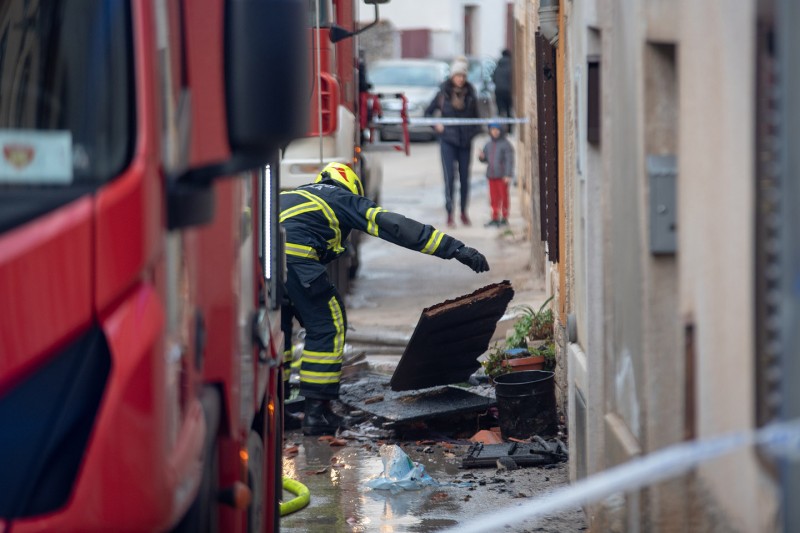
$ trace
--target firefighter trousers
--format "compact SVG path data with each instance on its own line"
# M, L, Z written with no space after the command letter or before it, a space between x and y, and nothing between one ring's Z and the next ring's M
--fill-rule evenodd
M289 264L288 269L285 288L289 303L282 307L282 329L287 343L291 343L292 333L292 317L296 317L306 331L300 367L300 394L307 398L325 400L338 399L347 321L344 304L335 286L330 281L326 271L305 287Z

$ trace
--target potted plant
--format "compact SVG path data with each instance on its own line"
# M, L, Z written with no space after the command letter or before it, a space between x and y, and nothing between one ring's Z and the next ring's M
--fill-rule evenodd
M516 308L522 313L516 321L503 346L496 344L491 348L483 364L486 374L492 379L507 372L525 370L552 370L555 366L555 345L553 339L553 330L554 316L552 310L546 307L554 297L550 296L537 311L529 306L520 306Z
M506 343L512 347L520 347L527 346L529 341L546 340L553 340L554 315L551 309L547 307L554 297L551 296L536 310L526 305L516 307L522 314L515 324L512 332L507 339Z
M528 354L527 349L522 348L510 349L504 344L495 343L490 349L485 359L482 363L486 375L493 381L496 377L515 370L517 362L526 363L525 359ZM538 358L537 364L544 365L544 358ZM530 369L539 369L537 368L527 368Z

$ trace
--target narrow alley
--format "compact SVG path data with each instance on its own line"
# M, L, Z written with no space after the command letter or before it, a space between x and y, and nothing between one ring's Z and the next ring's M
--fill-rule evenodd
M78 532L263 533L800 533L800 253L800 0L1 0L0 19L0 533ZM471 183L469 219L460 211L458 181ZM398 144L370 145L378 137Z
M568 464L500 470L496 467L464 469L459 467L471 443L447 437L430 427L414 439L396 440L413 461L419 462L440 485L396 493L368 488L364 482L380 474L383 468L379 452L380 442L396 442L392 438L346 439L346 446L338 447L312 437L304 437L300 431L287 431L283 474L304 483L311 492L310 506L281 519L282 532L420 532L441 530L490 513L498 513L498 526L501 522L500 508L514 505L568 483ZM410 157L395 151L380 151L384 169L382 206L436 226L486 254L492 270L478 276L455 261L445 261L415 253L373 238L367 239L362 250L362 265L352 293L347 298L351 337L402 338L411 334L424 308L469 293L492 283L510 280L515 293L508 310L524 303L538 308L545 299L544 282L532 280L517 192L513 192L510 225L506 230L483 227L489 216L484 166L475 160L472 165L472 188L470 213L474 225L446 230L439 151L437 143L413 143ZM543 531L558 532L581 531L586 527L582 509L577 508L537 523L518 524L507 531ZM390 375L402 352L402 347L394 353L366 353L370 371ZM493 339L503 338L509 320L502 320ZM479 423L467 421L470 434Z

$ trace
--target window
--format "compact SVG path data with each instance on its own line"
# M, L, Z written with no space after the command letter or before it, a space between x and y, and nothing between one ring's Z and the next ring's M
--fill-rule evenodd
M601 136L601 115L600 104L601 100L600 67L600 57L596 55L589 57L587 61L588 80L587 81L587 142L594 144L599 144Z
M97 185L119 174L131 158L134 136L133 91L129 3L122 0L56 0L35 3L22 0L5 1L0 12L0 186L0 191L40 185Z

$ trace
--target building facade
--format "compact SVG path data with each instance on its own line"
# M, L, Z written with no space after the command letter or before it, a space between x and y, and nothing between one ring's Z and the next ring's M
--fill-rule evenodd
M574 481L681 442L695 442L731 432L746 431L797 415L797 398L791 394L791 376L798 377L796 358L799 293L797 227L789 206L797 204L797 131L798 60L787 53L797 41L785 20L797 20L798 7L784 0L705 0L701 2L657 0L542 0L515 4L518 113L532 120L519 131L519 173L525 193L522 208L528 217L534 263L540 262L556 299L560 353L558 367L559 400L568 420L572 476ZM749 448L705 464L686 475L587 508L593 531L790 531L795 507L785 505L797 488L797 469Z
M506 0L395 0L379 6L380 17L392 27L395 33L393 57L426 57L449 58L457 55L480 56L497 58L502 50L513 43L512 19L513 3ZM370 22L374 12L364 5L360 11L360 23Z

